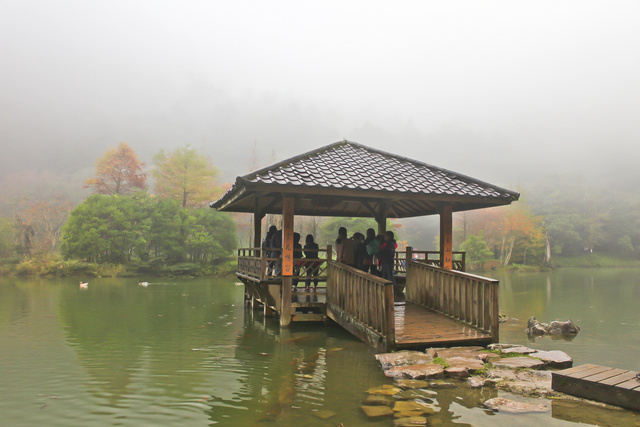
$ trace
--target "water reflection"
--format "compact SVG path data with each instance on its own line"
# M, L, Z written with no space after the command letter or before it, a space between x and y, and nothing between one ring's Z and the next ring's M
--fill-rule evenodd
M0 425L206 425L210 424L260 426L287 425L323 426L336 424L392 426L392 420L369 421L360 408L368 389L393 382L382 374L374 358L375 351L336 326L319 324L297 324L281 330L277 320L242 306L242 288L223 281L178 281L138 286L135 279L95 279L86 291L79 290L76 280L0 280L0 368L4 374L0 378ZM590 271L586 272L514 275L501 281L501 311L516 319L501 325L502 342L522 343L540 349L559 349L570 353L578 363L597 363L636 369L640 340L635 332L640 324L634 302L640 298L640 275L621 272ZM575 422L605 425L616 424L611 420L623 420L625 425L639 425L638 414L627 411L611 411L571 402L555 403L551 413L513 417L484 411L480 405L489 398L506 395L492 388L471 389L462 382L453 387L432 388L413 397L433 404L437 412L429 417L431 424L450 425L568 425ZM532 315L542 320L571 317L583 330L573 341L554 341L544 338L528 344L524 331L527 318ZM314 295L299 295L313 302Z

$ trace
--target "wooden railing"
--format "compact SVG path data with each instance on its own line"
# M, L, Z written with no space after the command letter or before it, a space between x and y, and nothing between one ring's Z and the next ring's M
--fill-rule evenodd
M440 252L436 251L422 251L409 248L408 249L411 253L414 260L422 261L431 265L439 267L442 267L440 256ZM406 274L406 266L407 250L403 251L396 251L394 265L396 274ZM453 252L453 269L457 271L465 271L466 267L466 252Z
M431 265L426 261L413 260L408 263L406 296L407 300L424 306L453 318L490 334L493 342L498 342L499 336L499 281L452 270L446 270Z
M392 282L334 261L329 261L327 276L327 313L333 320L364 341L383 351L389 351L395 347L394 291Z
M277 281L282 278L275 269L276 265L282 260L279 258L271 258L267 257L268 253L275 250L271 249L262 250L261 248L240 248L238 251L238 265L237 274L242 278L257 282L261 282L267 280L273 280ZM293 260L295 274L292 278L300 281L304 281L308 278L322 282L326 281L327 260L331 253L331 246L327 248L316 249L308 249L303 251L309 253L317 253L316 258L297 258ZM312 272L312 276L306 276L310 269Z

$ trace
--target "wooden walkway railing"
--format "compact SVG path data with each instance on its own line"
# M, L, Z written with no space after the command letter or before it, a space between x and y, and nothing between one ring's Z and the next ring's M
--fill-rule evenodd
M269 265L279 262L281 258L270 258L265 255L273 249L262 250L261 248L239 248L237 252L238 254L238 266L237 273L239 277L256 282L261 282L269 280L280 280L282 276L273 274L273 269L269 269ZM294 259L294 271L298 273L291 278L302 281L306 280L308 269L313 269L317 276L312 274L311 278L322 282L326 282L326 272L327 266L326 261L331 258L331 246L326 248L305 250L305 252L317 252L316 258L298 258Z
M440 252L436 251L425 251L412 249L411 247L407 247L407 249L403 251L396 251L394 266L396 274L406 274L406 266L407 254L410 254L409 258L427 263L434 266L441 267ZM466 252L453 252L453 269L459 271L465 271L466 267Z
M447 270L432 266L424 261L411 260L407 264L407 278L406 299L411 302L416 303L460 321L468 325L479 329L491 335L492 342L499 342L499 281L452 270Z
M395 347L394 294L392 282L334 261L329 261L327 272L327 315L337 323L362 340L382 351L390 351Z

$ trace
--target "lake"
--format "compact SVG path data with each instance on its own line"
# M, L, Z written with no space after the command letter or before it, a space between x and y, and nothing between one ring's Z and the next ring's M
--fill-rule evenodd
M205 426L209 425L254 426L310 426L392 426L392 419L369 422L359 408L368 388L393 383L383 375L374 358L376 352L335 325L297 325L281 331L276 320L244 308L243 287L234 285L234 279L155 279L146 287L137 286L137 279L91 279L87 289L80 289L76 279L28 279L0 279L0 426L100 426L111 425L134 426ZM620 269L562 269L555 272L493 275L501 280L500 309L512 319L501 325L501 342L518 343L545 350L560 349L573 356L576 364L593 363L638 370L640 347L640 271ZM510 394L492 389L471 390L462 383L461 387L433 390L428 397L438 412L430 417L430 425L574 425L575 421L595 425L640 425L640 414L628 411L614 411L573 403L553 402L553 411L545 414L505 415L482 410L481 403L490 398ZM524 331L528 317L535 316L542 322L570 318L583 329L572 341L543 338L530 343Z

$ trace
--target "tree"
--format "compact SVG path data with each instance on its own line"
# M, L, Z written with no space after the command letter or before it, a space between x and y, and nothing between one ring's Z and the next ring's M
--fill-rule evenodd
M187 145L177 149L167 155L163 149L153 157L154 165L152 173L155 180L155 190L157 195L163 198L169 198L179 201L182 207L199 207L217 198L221 191L217 183L219 172L207 157Z
M38 253L45 254L49 254L56 250L60 241L61 231L63 226L67 220L68 216L72 209L72 204L64 198L60 197L55 197L50 201L42 201L38 203L31 204L25 213L25 220L32 228L34 232L34 242Z
M134 150L125 142L122 142L115 148L110 148L100 157L96 160L96 175L86 180L83 188L92 188L94 192L98 194L116 195L127 195L138 189L146 189L146 175L142 170L144 163L140 162Z
M460 250L466 252L466 256L467 262L471 265L480 265L493 257L493 253L489 248L483 237L483 232L481 231L477 234L471 234L460 246Z
M16 232L14 224L10 219L6 218L0 218L0 258L10 257L14 253L15 241L15 236Z

